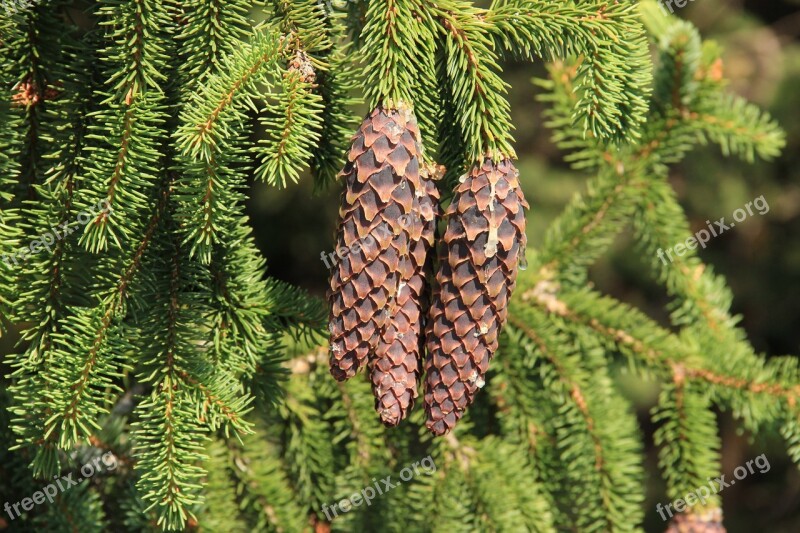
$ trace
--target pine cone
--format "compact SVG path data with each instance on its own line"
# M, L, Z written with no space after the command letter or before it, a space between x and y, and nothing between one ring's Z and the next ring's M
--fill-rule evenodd
M425 402L428 428L436 435L442 435L451 430L472 402L478 389L484 385L489 362L497 348L499 331L507 318L507 304L516 283L517 271L524 259L526 241L524 211L528 207L518 181L518 171L508 159L496 164L489 158L480 166L475 166L464 176L446 213L447 227L441 246L437 283L427 327L427 348Z
M432 274L433 256L429 253L434 243L436 222L439 216L438 192L431 175L437 171L432 168L423 168L420 174L420 187L415 195L414 214L409 223L413 225L409 259L401 268L401 280L396 302L396 308L392 310L392 317L382 335L371 365L371 379L376 402L375 406L384 424L388 426L395 426L407 416L417 396L417 385L421 370L421 355L424 348L423 323L428 304L428 288L427 277Z
M330 334L330 370L335 379L342 381L354 376L376 349L382 331L388 323L400 283L403 258L408 256L411 235L401 222L401 217L412 213L415 192L419 187L419 130L413 113L405 106L399 104L396 110L377 108L365 118L354 137L346 165L341 174L346 185L342 194L336 251L345 257L333 268L329 294L331 309L329 328Z
M725 533L726 529L722 524L722 511L718 508L709 509L701 513L697 513L677 514L671 521L666 533Z

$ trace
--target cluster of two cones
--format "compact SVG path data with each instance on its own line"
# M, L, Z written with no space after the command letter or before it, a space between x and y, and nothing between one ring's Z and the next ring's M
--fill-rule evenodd
M330 287L330 371L337 380L347 380L367 365L376 401L376 409L385 425L396 426L413 406L424 360L426 375L424 402L430 431L440 436L452 428L483 385L489 361L497 348L499 330L506 318L506 306L514 286L525 243L524 200L513 165L507 160L495 163L488 159L463 177L446 215L448 224L440 245L436 280L433 284L435 230L439 213L439 195L434 182L435 169L421 166L419 130L411 109L399 104L396 109L378 108L368 115L355 135L342 176L344 180L336 248L349 251L333 269Z

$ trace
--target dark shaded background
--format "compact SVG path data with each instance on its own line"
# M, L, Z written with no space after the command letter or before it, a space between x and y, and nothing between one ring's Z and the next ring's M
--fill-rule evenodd
M751 165L723 157L715 146L695 150L682 164L672 169L672 180L696 230L731 212L763 194L771 209L765 216L755 215L714 240L699 255L727 278L735 296L733 308L757 351L775 355L800 354L800 119L800 0L768 1L694 0L678 14L696 24L704 38L712 38L723 44L725 73L733 90L772 112L788 133L788 144L780 159ZM338 189L313 197L311 180L305 177L300 184L281 191L259 183L253 185L249 207L259 243L267 258L271 274L322 296L327 282L327 271L319 256L332 250L338 200ZM777 434L757 436L741 435L728 413L719 413L723 439L723 467L726 472L765 452L771 466L769 473L752 475L722 493L726 527L731 532L800 532L800 475L785 453L785 446ZM550 134L542 125L541 109L531 78L545 75L541 65L507 64L506 75L513 88L510 93L522 179L531 208L528 234L533 246L541 243L544 230L574 193L582 187L587 176L570 170L549 139ZM630 240L624 235L615 246L615 252L593 267L592 278L601 290L641 308L658 320L665 320L666 294L650 278L645 265L650 261L630 253ZM656 450L647 442L651 478L648 489L647 531L663 531L665 527L654 507L668 502L656 465ZM647 416L658 392L647 383L622 383L627 393L636 400L643 429L649 436L653 432Z

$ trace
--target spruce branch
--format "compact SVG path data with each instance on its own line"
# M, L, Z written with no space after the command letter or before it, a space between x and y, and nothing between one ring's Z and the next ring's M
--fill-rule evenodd
M61 531L73 531L102 532L108 525L108 519L103 509L103 502L101 496L87 485L80 485L58 495L52 506L46 507L42 513L34 517L31 524L38 531L55 533Z
M313 320L314 304L301 300L301 291L282 288L281 284L265 278L265 261L253 243L252 231L247 225L247 219L241 214L232 220L226 233L231 239L213 249L212 261L209 266L211 306L209 318L211 328L208 340L211 359L223 367L234 376L238 376L257 392L257 396L268 403L276 403L282 394L278 382L284 377L279 365L284 359L282 338L286 328L296 328L295 333L299 336L308 335L305 319ZM281 305L284 297L298 304L292 310L272 316L272 304Z
M163 214L169 193L167 189L153 213L149 224L137 247L126 261L123 272L105 292L101 301L95 308L76 308L64 319L59 334L53 334L53 346L48 375L44 376L49 388L49 399L31 398L37 403L27 406L16 406L13 410L16 417L13 421L16 432L23 436L28 435L29 429L27 417L42 408L48 415L43 427L34 429L38 434L32 439L41 446L32 464L36 475L52 476L58 467L52 447L54 442L60 449L67 449L76 444L80 438L88 438L98 427L97 417L105 411L103 404L107 402L108 387L112 387L113 380L125 366L120 357L128 348L117 331L120 312L124 308L134 277L138 273L142 258L151 241ZM18 441L17 447L27 445L32 435ZM23 366L17 372L25 372ZM28 411L31 406L36 410Z
M139 208L145 206L158 178L151 170L159 160L158 147L164 134L162 113L158 110L160 97L139 96L124 108L99 110L88 138L104 143L104 149L91 146L86 148L86 171L81 180L81 187L85 192L79 196L77 206L81 211L90 212L103 202L104 206L85 227L80 242L89 253L98 254L108 249L110 245L121 250L142 230Z
M322 123L321 118L323 107L322 97L314 92L314 78L313 69L304 53L298 51L296 58L282 79L281 86L282 90L277 102L267 106L267 116L259 117L267 134L266 138L260 141L257 154L261 162L256 171L256 176L270 184L285 187L289 181L296 183L299 178L299 173L312 158L312 154L319 140Z
M786 441L787 451L789 455L795 463L795 464L800 465L800 423L798 422L799 414L795 411L791 416L787 417L780 430L782 435Z
M571 502L581 502L581 505L561 510L582 530L624 529L634 522L629 518L641 512L642 495L640 489L643 469L639 459L640 443L636 422L631 413L631 407L616 393L606 369L607 364L602 347L589 337L576 332L574 340L564 335L571 328L553 321L543 314L536 314L525 308L510 316L509 325L523 333L526 341L533 343L533 352L544 360L545 366L541 371L543 384L551 395L555 394L553 409L556 419L552 424L555 452L568 467L562 474L561 486ZM581 358L575 350L578 346L583 350ZM572 487L581 486L580 492L573 492Z
M187 376L197 387L198 400L204 407L198 416L215 428L222 424L226 433L232 427L240 434L250 431L249 424L241 417L247 412L250 399L247 388L251 386L267 403L276 401L280 394L276 381L282 376L278 366L281 361L279 335L280 326L268 322L267 285L264 279L265 264L255 247L252 234L243 211L243 184L248 167L241 131L225 141L226 149L213 154L208 161L184 155L177 159L184 172L177 184L176 218L186 228L204 227L213 215L221 237L215 244L200 248L200 261L208 265L196 274L203 281L204 299L207 305L208 331L201 343L208 349L196 366L193 376ZM200 10L199 27L185 32L187 39L180 52L188 58L194 58L191 38L213 42L225 36L225 47L211 47L210 59L192 69L204 82L209 77L221 75L235 56L237 46L245 36L244 5L233 4L220 11L221 6L215 4ZM195 201L198 194L203 196L205 209L198 212ZM213 25L205 24L205 17L214 15ZM190 96L186 105L193 103ZM238 384L243 379L247 385Z
M7 295L6 317L12 322L29 325L21 331L22 342L26 343L25 351L8 357L7 362L13 369L17 384L11 386L20 404L38 408L30 411L27 435L33 435L42 427L49 412L47 393L42 398L42 391L48 388L45 377L49 366L49 356L53 343L52 335L59 331L59 322L67 313L66 302L69 297L74 297L75 248L73 239L66 237L64 228L73 224L76 177L83 169L79 156L86 139L88 115L93 105L91 94L95 87L90 77L91 57L77 41L65 39L63 52L71 61L62 71L64 92L51 114L65 125L58 139L62 144L56 152L57 163L50 168L44 183L35 186L43 205L24 209L15 209L4 214L10 219L25 212L32 233L49 236L52 244L50 249L27 259L27 265L11 265L5 262L0 268L8 274L0 273L0 305ZM8 228L6 244L15 245L7 251L15 255L19 249L21 233Z
M251 37L251 42L238 48L230 55L225 57L218 73L209 77L199 92L193 95L191 103L185 107L181 117L182 124L178 133L177 141L184 155L210 162L213 155L223 148L225 142L231 135L233 124L244 122L244 115L240 105L252 106L257 84L266 81L269 74L274 74L276 61L286 45L287 39L273 33L255 32Z
M325 405L320 399L333 396L325 391L323 384L335 387L322 372L316 371L296 381L289 381L285 403L281 410L281 417L285 422L278 427L284 442L284 455L289 471L289 477L294 488L312 512L316 512L332 499L336 473L329 468L336 463L334 458L336 437L322 415Z
M11 18L3 17L4 21L0 27L3 50L1 68L5 87L11 91L10 97L2 103L5 110L3 119L8 120L7 127L12 128L6 139L12 143L16 169L9 177L16 176L16 182L3 191L5 195L14 194L14 206L20 206L23 200L32 200L36 198L35 186L44 182L47 165L44 156L57 147L56 140L61 138L58 131L64 117L57 112L60 87L65 78L64 63L68 56L72 31L59 15L64 1L54 1L48 6L30 10Z
M705 485L720 469L720 440L716 430L716 417L711 409L708 397L697 383L687 382L679 367L674 367L672 381L663 387L658 404L652 412L654 423L661 423L654 435L655 444L660 446L659 457L659 465L667 482L667 493L670 498L680 498L696 488ZM707 504L712 507L719 507L720 500L715 492Z
M737 96L727 95L707 107L701 105L697 110L691 109L683 115L683 119L698 126L704 136L720 146L724 155L736 155L750 162L754 162L756 154L760 159L769 160L778 156L786 145L785 134L775 120L754 105Z
M554 446L553 436L546 433L545 421L537 394L523 385L535 377L528 357L532 348L531 343L525 343L523 337L526 333L512 327L502 330L506 338L504 343L506 356L500 359L501 369L492 379L493 386L491 390L497 410L497 414L504 435L525 445L529 457L535 458L543 447L542 441L546 441L546 445Z
M470 162L481 161L485 156L497 160L516 157L512 144L510 106L505 97L507 85L500 76L499 60L484 11L473 7L471 3L455 0L449 0L430 6L430 13L438 22L445 39L446 69L462 136L468 152L465 156Z
M354 48L352 41L348 40L341 14L334 10L328 12L322 2L315 0L290 1L274 0L268 3L269 12L274 24L282 33L293 36L293 40L287 50L290 71L282 80L283 90L277 111L281 115L281 109L287 109L287 76L294 70L299 70L303 80L310 85L293 89L291 85L303 85L294 81L288 85L312 107L305 108L305 115L315 114L310 124L316 143L307 143L297 138L298 147L291 150L311 152L310 165L315 181L315 190L320 191L332 183L344 163L343 155L347 148L347 140L358 123L358 119L350 109L357 101L352 94L356 86L357 76L356 68L348 58Z
M241 157L238 146L241 132L236 128L247 120L242 106L253 107L259 84L264 83L271 84L269 76L274 76L278 59L285 49L287 39L274 33L256 32L249 43L244 43L222 59L219 71L208 76L199 91L193 94L181 114L181 125L174 137L186 165L190 165L192 177L185 181L178 190L184 210L177 216L188 221L184 227L186 243L191 243L192 256L196 254L206 263L210 262L212 246L221 242L220 231L232 209L231 194L239 184L234 166Z
M639 21L636 3L599 1L585 2L535 2L528 0L497 0L486 15L486 21L494 31L496 39L510 52L529 58L534 54L546 60L565 59L571 56L581 56L577 67L574 85L576 105L571 114L571 124L592 137L617 141L635 139L639 137L647 109L648 84L651 68L644 29Z
M315 191L319 192L334 182L345 161L345 155L349 146L349 139L361 120L352 111L352 106L358 101L352 95L356 85L357 75L355 67L349 62L348 54L351 48L348 44L333 49L328 58L330 68L317 74L318 91L322 99L320 138L311 162L311 170L315 180Z
M19 162L14 155L13 148L21 143L20 131L13 126L19 122L17 111L12 104L14 91L12 87L5 86L0 89L0 149L0 166L3 170L0 174L0 204L5 212L11 205L18 182L20 167ZM22 38L20 25L14 24L10 18L0 18L0 71L3 80L13 78L16 66L13 60L15 48L13 44Z
M129 3L109 2L100 2L97 11L100 26L106 28L109 41L108 46L102 52L108 63L118 66L108 79L107 84L113 93L109 97L109 102L130 101L143 92L151 90L159 90L160 85L165 79L164 72L158 68L166 62L166 50L163 42L159 42L158 37L167 21L167 11L161 3L153 0L135 0Z
M425 3L418 0L370 0L367 4L364 27L361 32L363 39L359 44L365 56L364 61L365 95L372 109L380 105L392 110L401 102L412 105L417 99L417 91L422 83L417 78L433 77L431 68L434 46L431 15Z
M248 517L252 517L250 523L255 524L256 529L268 529L279 531L301 531L307 521L298 503L297 495L294 491L283 469L284 465L274 444L268 442L268 433L260 425L255 428L254 434L243 438L243 445L237 441L227 440L231 463L230 469L231 475L236 481L240 504Z
M739 374L748 374L756 369L763 369L764 364L747 341L744 333L737 325L738 319L729 314L733 296L725 285L724 280L698 258L696 252L691 250L684 257L675 257L669 268L656 258L658 249L669 247L680 239L684 241L691 233L686 222L685 215L675 196L674 192L665 179L649 180L648 192L638 209L636 220L636 232L640 235L643 249L654 258L652 262L654 271L666 286L669 294L676 298L670 318L674 324L686 328L686 338L701 348L709 360L726 373ZM754 431L774 414L770 405L762 402L760 406L753 405L753 400L734 395L723 393L727 401L731 402L735 412L744 418L745 425ZM674 220L673 224L663 224L662 220Z
M440 188L442 200L446 201L457 181L464 171L469 168L469 158L470 148L467 139L462 135L457 106L453 93L453 85L448 72L449 58L447 48L447 36L437 35L437 45L435 58L436 78L436 92L441 96L440 118L436 131L439 148L436 160L444 166L446 171L442 179L444 186Z
M273 324L273 328L289 330L296 341L303 341L309 344L320 339L318 335L327 331L327 309L322 301L291 285L274 279L270 279L267 290L268 296L266 307L269 313L268 321Z
M163 86L166 82L163 72L168 46L162 29L169 24L167 10L161 3L150 0L137 0L129 3L101 2L96 9L100 27L104 29L103 47L98 53L103 64L105 81L101 106L97 111L88 138L101 145L87 146L85 150L86 172L81 181L83 192L77 199L79 208L85 211L105 200L107 209L99 213L86 225L80 242L90 253L99 253L108 249L110 244L121 250L142 231L144 220L138 215L148 204L148 199L158 186L158 175L151 170L157 165L160 145L164 137Z
M210 364L206 357L205 346L199 342L191 325L200 305L191 299L191 293L185 289L197 276L191 270L200 266L189 261L181 246L170 210L159 230L169 234L158 241L162 246L151 255L148 271L162 274L149 284L155 291L147 299L154 302L154 310L141 323L142 339L149 339L142 348L143 355L138 370L140 382L152 385L152 392L137 408L138 419L133 428L137 466L143 473L137 485L150 509L156 509L159 523L167 530L184 527L186 520L194 517L193 507L201 502L200 479L207 471L195 463L208 440L207 432L223 427L226 434L232 429L241 433L249 432L249 424L243 420L251 400L247 394L242 394L240 382L224 368Z
M239 508L237 498L237 491L238 487L232 471L233 466L230 451L223 440L217 439L210 439L207 444L207 476L205 482L207 496L202 507L197 515L197 522L213 530L244 531L248 529L247 519L239 514Z
M326 14L324 5L314 0L269 0L266 4L268 8L268 13L272 19L271 23L283 34L292 35L296 42L291 46L295 50L303 50L314 58L314 67L326 71L330 69L324 58L333 46L335 38L334 32L340 29L337 24L335 14Z
M576 196L561 215L550 226L546 235L540 258L544 270L556 272L561 280L577 286L585 283L589 268L602 253L606 251L635 210L635 200L641 196L642 182L635 179L643 170L640 165L626 165L622 163L602 166L597 176L588 183L586 194Z
M543 113L546 120L545 124L551 132L551 138L554 144L567 154L563 157L574 169L589 171L596 169L602 163L602 154L597 141L594 137L585 135L582 131L573 127L573 120L574 110L577 105L577 94L575 88L575 81L578 65L572 61L556 60L547 65L548 77L543 79L535 79L534 84L544 90L536 96L538 100L548 105Z
M221 67L223 58L235 49L236 44L244 40L251 26L248 19L249 2L245 0L199 0L194 2L180 3L181 24L178 37L182 61L179 68L184 82L184 89L189 90L202 84L208 73L216 71Z
M521 300L534 304L547 312L592 329L617 346L624 353L643 362L645 367L658 370L660 375L669 376L671 372L678 372L692 379L751 395L751 402L754 397L764 396L771 402L784 402L790 406L795 405L800 394L800 385L788 385L761 364L755 371L751 368L740 375L731 375L719 370L720 362L715 362L690 350L679 338L663 329L639 311L608 297L602 297L587 289L559 292L553 281L540 281L523 293Z

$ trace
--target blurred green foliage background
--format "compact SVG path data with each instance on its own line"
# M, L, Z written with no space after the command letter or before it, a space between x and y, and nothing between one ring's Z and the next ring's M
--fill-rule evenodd
M756 214L712 241L699 255L727 278L735 296L733 307L756 350L775 355L800 353L800 0L694 0L676 14L693 22L704 37L718 41L724 50L724 71L732 90L771 112L787 131L788 145L779 160L749 165L724 157L716 147L697 150L672 171L672 181L696 231L723 216L729 221L734 210L763 195L770 209L764 216ZM336 187L314 196L310 178L304 178L300 184L281 191L256 182L252 188L249 209L261 249L267 258L271 275L301 286L322 297L329 277L319 254L332 251L339 191ZM800 474L786 456L778 434L760 436L751 443L751 435L740 435L728 413L719 413L723 435L723 470L727 472L764 452L772 465L768 473L752 475L722 492L726 525L730 532L800 532ZM545 76L543 65L507 63L505 69L516 130L516 148L526 197L532 205L528 217L528 238L534 247L541 242L545 228L576 191L583 187L587 175L571 170L563 161L563 155L550 141L532 78ZM638 257L624 234L615 245L615 252L593 267L593 282L603 291L636 305L666 325L666 293L652 281L646 266L651 259ZM647 443L651 481L648 491L647 531L664 531L665 525L655 510L656 503L667 503L658 473L652 441ZM651 433L647 414L658 392L651 383L621 382L627 394L636 400L645 434Z

